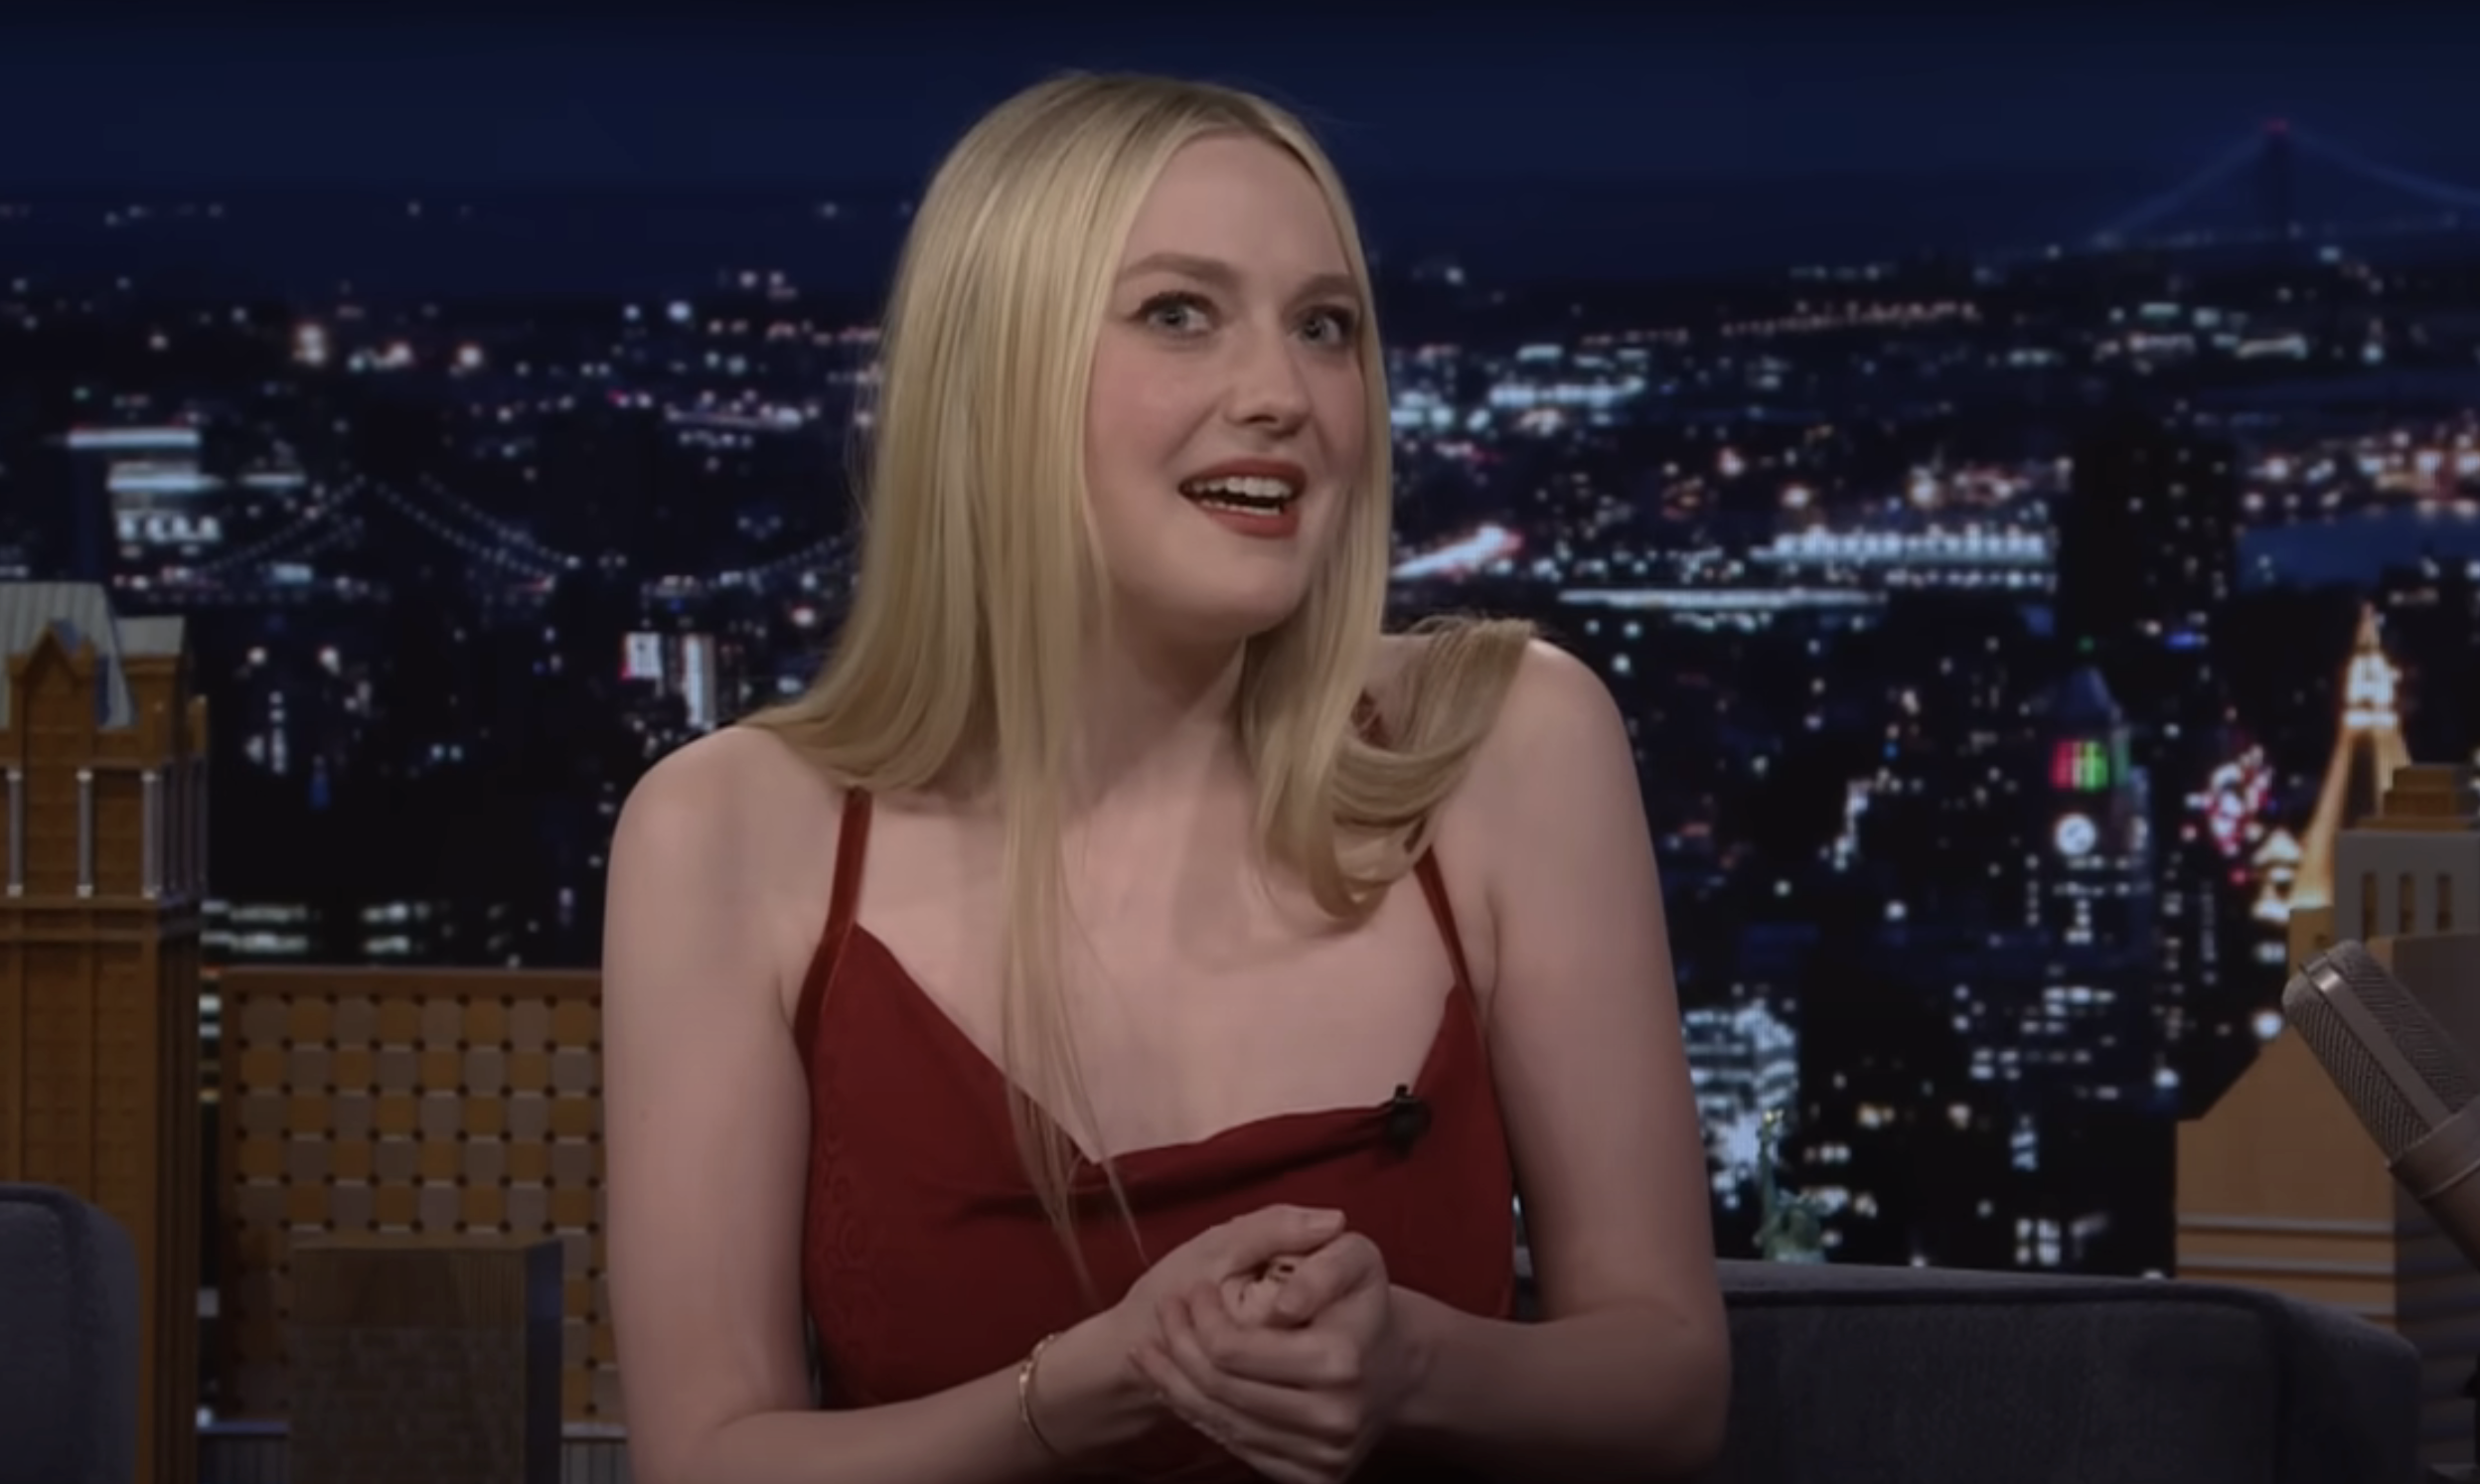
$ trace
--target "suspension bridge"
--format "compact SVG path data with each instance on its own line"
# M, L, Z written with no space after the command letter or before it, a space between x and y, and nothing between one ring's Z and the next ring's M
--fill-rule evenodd
M602 565L601 559L554 548L525 528L482 510L432 473L397 482L357 472L316 494L285 523L181 566L154 589L154 596L173 602L244 601L269 594L269 571L289 566L304 567L326 553L369 548L376 541L416 534L461 556L471 568L515 588L543 588ZM743 565L709 572L649 569L640 580L649 593L717 588L768 589L850 569L853 536L849 529Z
M2129 208L2092 232L2083 245L2096 250L2138 245L2183 245L2179 237L2166 237L2161 229L2208 203L2227 203L2234 194L2253 190L2254 240L2287 240L2311 233L2330 237L2350 234L2355 223L2309 221L2301 214L2299 184L2303 163L2329 169L2344 180L2381 188L2427 211L2416 224L2432 227L2468 225L2480 221L2480 190L2376 160L2340 141L2277 117L2215 156L2185 178Z

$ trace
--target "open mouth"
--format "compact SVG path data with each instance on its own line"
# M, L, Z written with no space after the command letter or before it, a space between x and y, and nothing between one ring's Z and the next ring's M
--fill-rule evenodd
M1262 476L1236 476L1183 481L1178 488L1183 497L1204 508L1251 516L1275 516L1284 513L1299 497L1299 489L1287 480Z

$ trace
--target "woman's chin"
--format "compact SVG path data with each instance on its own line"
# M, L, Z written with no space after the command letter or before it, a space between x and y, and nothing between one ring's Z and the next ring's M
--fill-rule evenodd
M1305 594L1298 585L1286 585L1278 589L1247 589L1162 595L1152 603L1129 606L1124 620L1140 632L1185 648L1236 649L1281 627L1298 612Z

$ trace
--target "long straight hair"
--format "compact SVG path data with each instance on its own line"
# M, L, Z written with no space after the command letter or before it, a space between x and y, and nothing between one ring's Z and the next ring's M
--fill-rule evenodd
M852 604L822 672L802 696L748 720L776 732L847 788L995 798L1004 827L1002 1065L1024 1168L1090 1299L1094 1294L1076 1226L1077 1145L1044 1107L1095 1127L1061 980L1063 811L1056 787L1075 741L1078 669L1105 590L1086 506L1084 426L1096 338L1128 231L1159 172L1181 146L1208 135L1256 137L1296 158L1321 190L1365 298L1370 274L1337 173L1298 118L1266 100L1227 87L1156 77L1073 74L1008 99L963 137L933 177L904 245L882 329L879 375L865 458L860 558ZM1257 791L1256 820L1270 861L1300 874L1319 908L1341 922L1362 921L1424 846L1429 823L1491 723L1531 629L1515 622L1440 623L1389 691L1385 747L1359 735L1354 720L1376 657L1391 562L1390 419L1382 351L1372 322L1358 346L1370 435L1332 547L1294 614L1245 648L1234 724ZM1123 1217L1135 1223L1108 1149L1100 1166Z

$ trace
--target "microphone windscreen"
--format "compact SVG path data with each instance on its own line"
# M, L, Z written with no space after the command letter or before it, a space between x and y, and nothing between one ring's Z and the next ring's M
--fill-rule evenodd
M2480 1096L2480 1091L2444 1029L2392 973L2357 944L2345 942L2311 963L2289 981L2282 996L2283 1013L2377 1142L2390 1165L2436 1124ZM2404 1088L2328 996L2350 996L2420 1086ZM2329 977L2327 985L2319 986L2320 970Z

